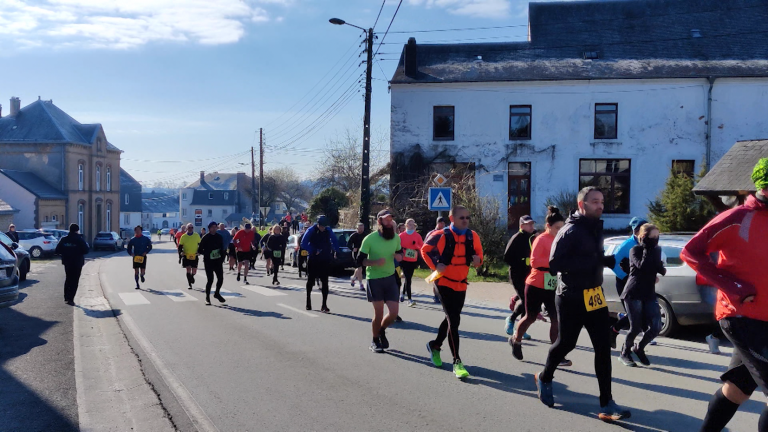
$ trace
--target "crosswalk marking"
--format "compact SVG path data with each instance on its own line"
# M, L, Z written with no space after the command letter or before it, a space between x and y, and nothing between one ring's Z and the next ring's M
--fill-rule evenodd
M284 296L288 294L277 290L270 289L258 286L252 285L245 285L240 287L262 295L267 296Z
M230 291L223 288L221 289L220 290L220 294L225 297L242 297L242 295L243 294Z
M146 304L150 304L149 300L146 299L141 293L135 292L129 293L119 293L119 296L126 306Z
M291 306L280 303L277 303L277 306L280 306L298 313L300 313L310 317L318 317L318 315L307 312Z
M175 302L198 301L198 299L188 294L181 290L168 290L164 291L157 291L168 297Z

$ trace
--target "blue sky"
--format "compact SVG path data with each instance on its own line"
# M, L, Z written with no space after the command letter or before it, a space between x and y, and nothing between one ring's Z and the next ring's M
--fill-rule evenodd
M265 170L291 166L304 177L312 175L316 158L327 141L347 128L361 129L363 109L362 86L355 82L364 69L357 56L362 33L353 27L330 25L328 19L335 16L362 27L372 26L383 3L379 0L0 0L0 89L0 102L7 109L9 97L20 96L23 106L41 97L49 100L83 123L102 123L109 140L124 151L122 166L145 185L158 181L184 182L197 176L199 171L250 171L250 155L237 156L256 144L254 132L264 126L267 145L288 148L266 151ZM524 40L526 36L527 0L404 0L380 51L374 69L372 124L375 131L388 135L390 101L385 79L390 79L407 37L415 36L419 42ZM386 0L375 31L382 38L400 0ZM517 26L498 29L420 33L395 33L402 31L486 27Z

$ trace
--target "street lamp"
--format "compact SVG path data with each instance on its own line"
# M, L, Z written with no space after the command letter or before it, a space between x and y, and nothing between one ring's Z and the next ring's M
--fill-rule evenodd
M370 230L370 222L369 218L371 205L370 200L370 179L369 175L370 167L370 127L371 105L372 79L373 43L373 28L366 29L349 23L339 18L333 18L328 21L335 25L348 25L357 28L366 32L367 36L366 88L365 97L364 134L362 157L361 188L360 220L364 225L366 231Z

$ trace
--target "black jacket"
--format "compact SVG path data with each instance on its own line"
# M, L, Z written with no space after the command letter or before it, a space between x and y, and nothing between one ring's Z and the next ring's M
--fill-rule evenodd
M603 221L598 219L591 219L577 212L568 218L553 242L550 255L550 274L561 273L558 289L558 295L582 297L582 290L594 288L603 285L603 267L614 268L615 260L613 256L604 256L603 241Z
M6 232L6 235L13 241L11 242L19 243L19 239L18 234L16 231L10 231L10 230Z
M71 267L82 267L84 264L84 255L89 254L89 247L82 235L71 233L61 239L56 248L55 253L61 256L63 266Z
M653 300L655 297L655 282L657 273L663 275L667 274L663 263L661 253L661 248L657 246L652 249L649 249L642 245L637 245L631 249L629 258L630 264L630 270L627 283L621 295L621 299L640 300Z
M279 235L280 236L270 235L264 245L271 251L281 251L280 258L271 258L281 263L284 262L285 252L287 244L285 236Z
M214 234L208 233L202 238L198 248L198 253L203 256L204 262L208 263L223 262L224 250L224 244L222 236L215 233ZM219 250L219 258L215 259L211 259L211 253L217 249Z
M358 249L359 250L361 246L363 240L367 234L363 233L358 233L357 231L351 234L347 243L347 247L352 250Z
M510 276L524 278L528 276L531 270L530 264L531 246L534 233L528 233L523 231L519 231L510 238L506 247L504 258L505 263L509 265Z

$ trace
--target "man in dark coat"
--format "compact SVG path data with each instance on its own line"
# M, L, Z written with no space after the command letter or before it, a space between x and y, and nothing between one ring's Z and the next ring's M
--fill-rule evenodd
M79 280L84 264L84 255L89 254L89 247L79 232L79 226L76 224L71 224L69 228L69 234L61 239L56 248L55 253L60 255L65 269L64 300L69 306L74 306L74 298L78 289Z

